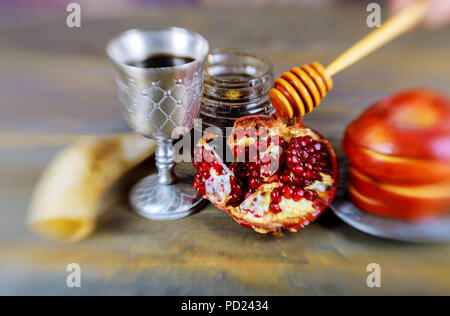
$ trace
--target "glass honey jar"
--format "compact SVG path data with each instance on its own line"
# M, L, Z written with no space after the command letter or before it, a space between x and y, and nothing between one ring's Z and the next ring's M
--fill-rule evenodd
M245 49L217 49L212 51L207 58L204 73L203 96L200 113L200 117L202 125L201 130L214 128L222 131L224 137L226 137L226 130L230 131L233 126L235 120L244 116L260 114L273 114L274 110L270 102L268 93L272 86L273 82L273 66L268 58Z

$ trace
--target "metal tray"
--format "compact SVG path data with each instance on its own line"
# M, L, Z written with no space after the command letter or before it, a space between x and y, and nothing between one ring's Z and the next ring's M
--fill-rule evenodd
M348 179L348 159L340 159L340 186L338 192L334 201L330 207L337 216L346 223L355 228L361 231L374 236L400 241L424 243L439 243L450 242L450 216L441 219L437 221L433 221L425 223L413 223L387 218L376 216L365 212L357 207L346 198L346 190Z

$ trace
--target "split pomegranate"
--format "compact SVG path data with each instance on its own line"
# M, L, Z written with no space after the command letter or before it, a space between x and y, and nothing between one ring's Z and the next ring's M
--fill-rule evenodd
M203 137L195 149L194 165L198 172L194 180L193 185L197 192L228 213L239 223L262 233L273 232L278 233L285 229L296 231L314 221L331 203L335 195L338 182L336 157L333 149L327 140L319 134L303 125L301 119L290 120L268 116L249 116L237 120L227 143L233 153L234 159L229 165L225 164L209 143L215 136L210 134Z

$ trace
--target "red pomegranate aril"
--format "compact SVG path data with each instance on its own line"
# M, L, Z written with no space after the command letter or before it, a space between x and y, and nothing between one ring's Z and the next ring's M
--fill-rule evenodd
M210 176L211 176L209 171L203 170L201 172L202 177L206 180L207 178L208 180Z
M301 163L300 159L296 156L289 156L287 159L288 164L292 166L297 165Z
M281 181L284 183L289 183L291 180L291 178L289 174L283 174L281 177Z
M197 193L202 196L206 195L206 188L204 183L202 183L199 187Z
M230 196L229 203L234 203L239 202L241 194L236 193L232 192Z
M205 171L209 172L211 167L211 165L205 161L204 160L201 164L201 168L204 172Z
M304 173L304 168L300 165L296 165L292 170L293 173L298 176L302 175L303 171Z
M312 201L318 196L316 192L311 190L307 190L305 193L305 198L308 200Z
M297 202L298 201L299 201L303 198L305 193L303 189L301 188L296 188L292 196L293 200Z
M318 166L314 166L313 169L313 170L317 172L321 172L322 171L322 167Z
M256 170L252 170L251 172L250 170L250 177L256 178L260 176L260 172Z
M198 174L194 177L193 186L195 190L196 190L198 194L203 196L204 195L206 194L205 185L200 174Z
M314 143L314 148L316 151L320 151L322 147L321 143L316 143L315 145Z
M260 164L260 161L254 161L256 162L251 162L248 167L249 167L250 170L259 170L261 162Z
M234 184L232 187L232 193L238 194L241 195L242 193L242 189L240 185L238 184Z
M297 185L302 185L304 181L302 177L294 175L292 178L292 182Z
M283 186L282 190L281 191L282 195L286 198L290 199L293 193L293 191L290 186Z
M272 202L279 203L280 203L282 199L282 194L281 196L280 190L276 189L271 193L271 198Z
M289 147L286 151L286 155L289 156L296 156L298 153L296 149L292 147Z
M255 177L254 178L250 178L249 183L249 187L254 190L258 189L260 185L260 179Z
M308 144L312 144L314 143L314 139L310 136L308 135L304 137L304 139Z
M281 147L286 147L287 143L283 138L278 138L278 145Z
M213 162L213 166L214 170L218 173L216 174L221 174L224 169L223 168L223 167L219 162L215 161Z
M301 175L306 179L311 179L313 175L311 171L310 170L308 170L306 171Z
M276 214L281 212L282 211L280 205L278 203L272 202L270 205L270 209L273 213L277 213Z

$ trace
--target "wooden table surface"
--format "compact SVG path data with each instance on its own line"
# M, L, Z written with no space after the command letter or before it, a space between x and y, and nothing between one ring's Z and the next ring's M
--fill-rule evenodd
M80 134L107 134L128 131L115 90L111 66L104 52L105 43L118 32L134 27L157 28L173 25L189 28L205 35L213 48L234 46L254 48L272 58L276 76L290 67L318 60L326 64L369 30L365 25L366 13L364 5L310 8L154 9L125 12L121 15L91 19L83 16L81 29L70 29L65 26L65 11L58 16L17 17L4 14L0 22L0 294L146 294L201 295L406 294L450 294L450 245L429 245L400 243L371 237L344 224L329 211L309 227L297 233L288 233L282 238L258 234L236 224L223 212L211 206L189 218L166 222L143 220L130 212L124 199L108 207L111 214L90 239L75 245L59 245L42 239L26 229L24 222L31 192L42 170L55 154ZM340 152L340 142L345 126L374 101L396 91L412 87L428 87L448 92L450 80L450 28L437 31L418 30L405 36L335 77L335 88L318 110L305 119L307 124L323 133ZM66 266L73 261L82 267L82 286L79 290L66 288ZM368 263L379 263L382 269L382 288L370 289L366 284Z

